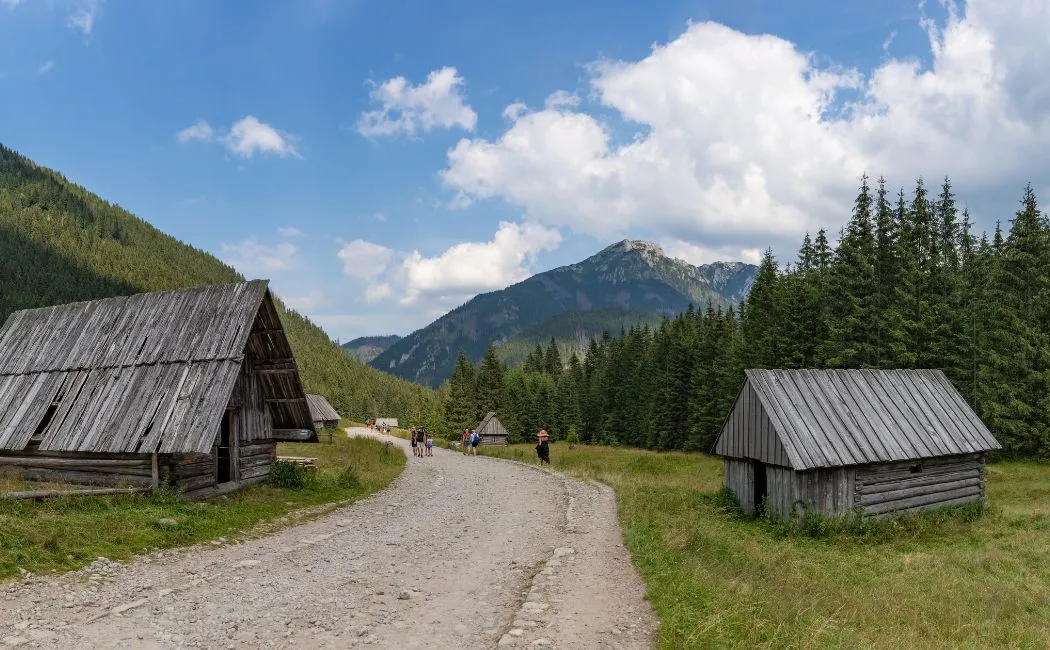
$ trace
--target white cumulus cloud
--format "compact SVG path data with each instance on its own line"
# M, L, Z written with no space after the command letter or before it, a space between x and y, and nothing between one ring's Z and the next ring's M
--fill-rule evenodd
M178 132L175 136L180 143L185 143L191 140L209 141L213 139L215 135L215 131L207 121L199 119L196 123Z
M202 119L177 133L176 138L181 144L194 140L209 142L216 141L222 143L231 154L249 159L257 153L272 154L281 157L291 156L297 158L302 158L295 146L296 136L279 130L253 116L249 115L234 123L228 132L222 133L214 128L206 121Z
M462 93L463 79L454 67L446 67L430 72L425 82L415 86L402 76L394 77L375 86L371 93L371 98L380 108L362 113L357 123L357 131L366 137L389 136L400 134L414 135L420 132L428 132L436 128L451 128L457 126L468 131L474 131L478 116L466 102Z
M686 249L695 258L735 249L741 257L777 238L796 238L805 230L843 222L862 172L892 175L891 185L909 185L919 175L935 180L947 174L968 192L1007 187L1016 192L1032 172L1050 164L1050 79L1042 70L1050 49L1050 1L1017 3L971 0L960 7L948 2L949 16L941 25L924 19L933 64L924 67L917 59L888 59L869 73L819 64L817 56L773 35L749 35L712 22L690 24L683 34L637 61L599 61L589 66L591 97L620 120L597 119L563 90L553 93L542 108L531 110L518 102L507 107L508 129L496 138L464 138L450 150L442 178L457 205L496 198L522 208L529 219L605 238L642 228L707 251Z
M261 273L269 273L288 270L294 267L296 260L297 246L287 242L271 245L260 243L255 237L251 237L242 242L234 244L220 243L219 257L249 278L256 277Z
M277 230L278 235L285 238L304 237L305 233L293 226L287 227L278 227Z
M280 156L290 156L302 158L292 143L292 135L280 132L273 127L260 121L253 116L247 116L234 124L223 140L230 152L249 159L256 153L270 153Z
M372 302L394 297L402 305L414 305L425 300L437 300L443 305L450 301L462 300L479 292L500 289L529 277L531 264L539 252L557 249L563 239L557 229L530 222L521 223L501 222L491 241L483 242L465 242L453 245L437 256L428 257L415 250L410 252L398 251L375 243L358 240L345 244L338 254L347 277L362 283L365 300Z

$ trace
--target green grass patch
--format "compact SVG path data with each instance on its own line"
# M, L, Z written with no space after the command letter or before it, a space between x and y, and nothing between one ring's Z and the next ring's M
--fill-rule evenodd
M231 494L197 502L186 501L171 493L93 497L61 497L38 501L0 501L0 578L16 575L21 568L34 573L71 570L82 567L101 555L114 560L126 560L149 549L178 547L220 537L231 539L273 531L281 526L315 516L386 487L404 469L406 458L399 448L387 450L382 442L337 435L332 443L279 443L278 455L317 457L317 471L308 473L301 488L280 488L267 485L251 486ZM169 527L156 524L162 518L175 519L177 525Z
M818 518L794 527L768 520L744 518L722 491L722 460L708 456L584 446L572 450L560 442L551 447L552 466L573 476L601 481L615 488L625 541L647 585L648 596L661 620L658 642L663 648L758 647L912 648L967 647L1050 647L1050 466L1007 462L988 466L986 473L990 510L969 507L879 522L830 522ZM504 448L481 447L482 453L536 464L532 445L516 445Z

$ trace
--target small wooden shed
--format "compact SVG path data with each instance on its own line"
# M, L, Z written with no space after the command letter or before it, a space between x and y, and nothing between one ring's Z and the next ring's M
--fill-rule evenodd
M725 485L736 495L744 511L751 515L762 502L785 519L807 508L835 516L859 508L865 517L959 505L985 497L985 453L1002 447L943 374L937 370L747 370L745 383L726 421L713 452L725 458Z
M480 444L485 445L508 445L508 433L505 427L496 416L495 412L488 412L483 419L475 429L480 438Z
M338 413L323 396L314 394L306 394L306 396L315 429L319 430L327 428L337 428L340 421L340 417Z
M225 493L247 484L264 481L275 458L277 440L317 441L298 369L266 282L258 281L135 295L15 312L0 330L0 467L19 472L24 478L104 485L154 486L166 480L193 498Z

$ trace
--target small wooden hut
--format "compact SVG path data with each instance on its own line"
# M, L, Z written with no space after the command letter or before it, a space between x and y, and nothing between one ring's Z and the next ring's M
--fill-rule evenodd
M316 430L328 428L337 428L340 421L340 417L338 413L323 396L314 394L306 394L307 401L309 406L313 423Z
M505 427L496 416L495 412L488 412L475 429L480 438L480 444L485 445L507 445L508 441L508 433Z
M985 453L1002 447L940 370L747 370L745 383L726 421L713 452L725 458L725 485L736 495L744 511L751 515L762 502L785 519L807 508L835 516L858 508L866 517L964 504L984 497Z
M25 478L102 485L155 486L166 480L192 498L224 493L250 483L265 481L274 460L277 440L317 441L297 366L265 280L112 298L15 312L0 330L0 468L12 468Z

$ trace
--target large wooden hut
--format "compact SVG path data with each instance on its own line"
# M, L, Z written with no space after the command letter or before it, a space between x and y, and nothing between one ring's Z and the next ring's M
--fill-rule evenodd
M480 438L480 444L485 445L507 445L508 441L508 433L505 427L496 416L495 412L488 412L483 419L475 429Z
M807 508L835 516L858 508L866 517L964 504L984 497L985 453L1002 447L942 373L936 370L747 370L745 383L725 423L714 451L725 458L725 485L736 495L744 511L752 515L760 504L787 518Z
M328 428L337 428L340 421L340 417L337 411L332 406L323 396L314 394L306 394L307 401L309 406L313 423L316 430Z
M317 441L311 417L292 352L265 281L250 282L121 297L15 312L0 330L0 468L12 468L26 478L106 485L154 486L166 480L190 497L208 496L265 480L273 463L277 440Z

